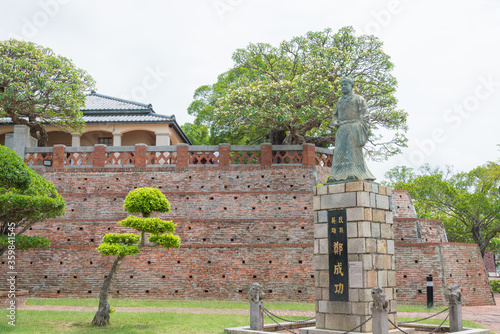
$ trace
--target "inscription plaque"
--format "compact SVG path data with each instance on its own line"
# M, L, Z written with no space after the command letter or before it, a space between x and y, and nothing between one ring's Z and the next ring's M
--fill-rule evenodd
M362 265L362 261L350 261L349 264L349 286L352 288L363 288L363 284Z
M328 228L329 258L329 274L330 282L329 293L330 301L349 301L349 274L348 259L347 242L346 209L340 210L328 210Z

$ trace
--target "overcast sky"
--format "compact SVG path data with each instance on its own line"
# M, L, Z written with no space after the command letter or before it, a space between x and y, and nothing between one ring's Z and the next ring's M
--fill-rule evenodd
M456 171L466 171L484 163L498 160L500 139L499 123L500 89L500 1L424 0L339 1L253 0L193 0L189 1L145 0L42 0L38 1L0 0L0 40L15 38L27 40L52 48L55 52L72 59L77 66L88 71L97 82L97 93L151 104L158 114L175 115L179 124L193 121L186 111L198 86L215 83L217 76L232 67L231 54L238 48L244 48L250 43L266 42L276 45L280 42L306 33L331 28L335 31L344 26L354 26L358 34L374 34L384 42L384 51L392 57L398 82L398 107L409 112L409 147L400 155L382 163L369 162L370 169L380 182L388 169L398 165L417 167L427 162L434 166L454 165Z

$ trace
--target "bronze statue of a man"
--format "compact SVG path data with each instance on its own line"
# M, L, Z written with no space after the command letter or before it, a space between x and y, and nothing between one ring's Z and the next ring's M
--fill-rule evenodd
M327 184L355 181L373 181L375 178L368 169L363 156L363 148L368 139L369 133L369 115L366 100L362 97L353 93L352 91L354 84L353 79L348 77L341 80L341 88L343 95L339 100L335 108L333 118L333 125L338 127L335 140L335 147L332 162L332 167L327 182Z

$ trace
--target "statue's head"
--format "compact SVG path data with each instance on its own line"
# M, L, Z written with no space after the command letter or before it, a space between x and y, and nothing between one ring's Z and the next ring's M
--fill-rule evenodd
M352 90L354 86L354 80L350 77L345 77L341 79L341 90L343 94L349 94Z

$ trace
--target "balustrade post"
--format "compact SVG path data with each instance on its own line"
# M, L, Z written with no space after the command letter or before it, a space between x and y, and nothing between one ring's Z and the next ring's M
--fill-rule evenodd
M65 150L66 146L65 145L61 145L57 144L59 145L54 145L53 150L52 167L55 168L64 168L65 154Z
M187 168L188 166L188 144L182 143L181 144L177 144L177 167L180 168Z
M220 144L219 145L219 167L229 167L230 163L230 144L224 143Z
M388 323L388 310L389 302L383 292L383 289L377 286L372 288L372 292L373 304L371 308L372 312L372 330L373 334L388 334L389 330Z
M303 149L302 158L303 166L315 166L316 160L316 156L315 145L313 144L303 144Z
M134 159L134 166L137 167L146 167L146 153L147 145L145 144L136 144L135 146Z
M96 168L104 168L105 162L105 158L106 154L105 151L106 145L102 144L97 144L95 145L94 146L93 167Z
M263 298L265 294L262 290L261 285L257 283L253 283L250 288L249 292L250 310L250 329L257 331L263 331L264 327L264 323L263 318L264 320L263 303Z
M462 331L463 327L462 326L462 309L461 292L458 284L451 284L448 289L450 290L449 297L449 316L450 332L457 332Z
M271 166L272 164L273 159L272 152L272 144L268 143L264 143L266 144L261 144L261 158L260 156L261 165L262 167L267 166Z

